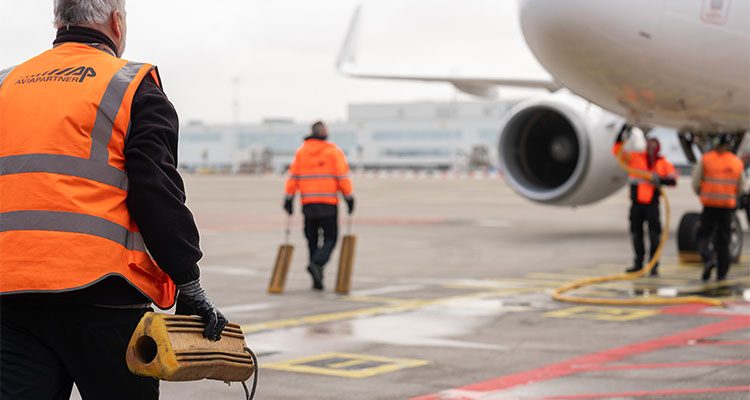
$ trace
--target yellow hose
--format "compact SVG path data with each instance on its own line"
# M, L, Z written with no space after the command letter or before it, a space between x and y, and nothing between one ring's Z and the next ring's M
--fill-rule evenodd
M645 268L635 272L602 277L587 278L564 285L555 290L552 295L555 300L567 302L589 304L620 305L651 305L685 303L702 303L715 306L726 307L725 303L721 300L698 296L676 297L672 298L656 297L625 299L611 299L576 297L568 296L563 293L583 286L610 281L635 279L651 271L659 259L668 237L670 220L670 207L669 200L663 189L659 188L659 192L664 201L665 211L665 227L661 236L660 242L652 258ZM652 176L642 171L634 170L625 163L622 157L622 148L626 146L624 142L617 154L618 164L627 172L650 180Z

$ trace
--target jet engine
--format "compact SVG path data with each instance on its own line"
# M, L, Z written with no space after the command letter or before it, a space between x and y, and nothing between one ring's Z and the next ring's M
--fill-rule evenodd
M519 194L528 199L549 205L572 206L589 204L609 196L627 183L627 175L619 166L611 151L615 138L625 122L623 118L600 108L566 91L559 91L553 94L530 99L517 105L505 117L499 143L500 164L506 182Z

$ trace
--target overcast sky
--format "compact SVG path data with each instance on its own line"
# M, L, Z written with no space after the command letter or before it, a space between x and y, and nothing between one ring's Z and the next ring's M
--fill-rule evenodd
M347 103L414 101L418 100L449 101L457 96L450 84L435 84L356 80L340 75L333 66L357 4L363 5L358 58L359 67L371 72L497 77L546 77L545 73L528 50L519 31L516 0L202 0L128 0L128 44L123 58L158 64L166 92L177 108L182 121L231 122L233 118L233 97L239 92L239 122L257 122L266 117L289 117L301 122L322 118L330 121L346 119ZM49 48L55 33L52 23L53 0L2 0L3 11L0 15L0 68L19 63ZM504 90L500 96L518 96L518 91ZM475 98L458 94L458 100ZM234 89L232 83L237 77L240 84Z

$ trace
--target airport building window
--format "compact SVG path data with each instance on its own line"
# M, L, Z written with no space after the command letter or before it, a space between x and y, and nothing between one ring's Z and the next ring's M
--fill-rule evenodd
M220 142L222 135L218 133L195 133L193 134L184 134L180 135L180 140L190 142Z
M373 133L372 136L373 140L378 141L422 141L445 140L456 140L462 137L461 132L457 130L442 130L438 131L378 131Z
M499 129L497 130L483 130L479 132L479 137L482 141L493 145L497 143L499 139L499 135L500 133Z
M451 156L451 149L447 148L388 148L381 150L381 155L385 157L398 158L430 157L447 157Z

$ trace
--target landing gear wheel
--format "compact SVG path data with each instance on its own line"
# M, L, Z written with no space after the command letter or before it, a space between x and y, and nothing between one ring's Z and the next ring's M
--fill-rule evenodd
M697 243L697 233L700 217L700 213L687 213L682 216L679 224L677 241L679 262L686 263L702 262ZM730 225L731 229L729 249L730 262L737 263L740 261L743 241L743 232L737 215L733 213L732 220ZM709 250L713 252L713 240L709 240Z
M680 262L687 263L701 262L702 261L697 244L697 232L700 219L700 213L690 212L684 214L681 219L679 224L677 241L678 249L678 257Z

